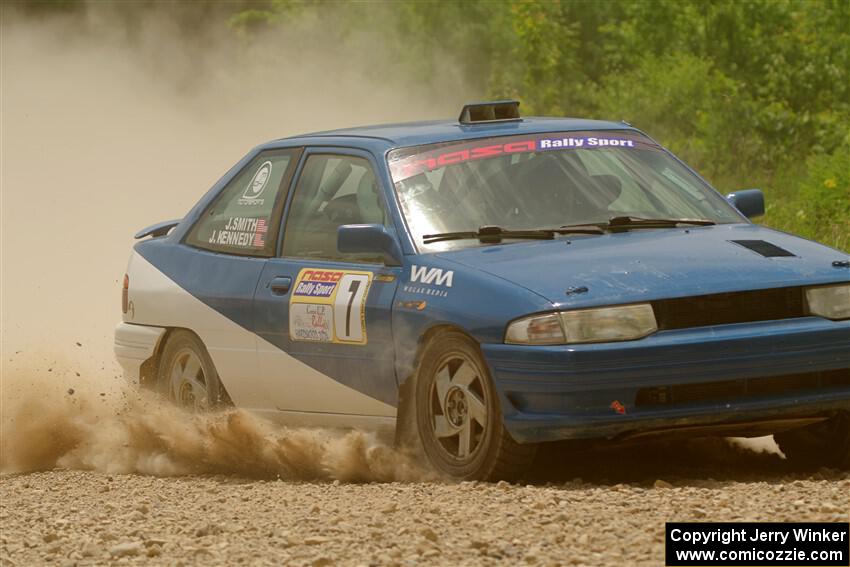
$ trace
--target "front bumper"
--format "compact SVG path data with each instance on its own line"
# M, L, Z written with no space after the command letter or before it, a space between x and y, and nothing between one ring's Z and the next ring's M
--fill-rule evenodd
M833 322L817 317L663 331L640 340L628 342L538 347L486 343L481 347L500 397L505 425L513 437L523 443L585 438L613 438L665 429L791 419L827 415L837 411L850 411L850 321Z

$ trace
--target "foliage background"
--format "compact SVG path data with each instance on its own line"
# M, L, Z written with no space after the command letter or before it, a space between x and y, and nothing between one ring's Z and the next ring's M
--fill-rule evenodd
M284 30L318 20L330 32L329 39L341 47L356 44L360 30L382 30L380 38L392 61L381 60L382 74L402 69L419 78L425 90L435 77L446 72L441 65L453 67L465 91L479 94L480 98L518 98L525 114L573 116L624 119L646 131L691 164L723 192L754 186L766 190L769 212L761 222L850 250L850 3L845 0L686 0L499 2L481 0L344 4L279 0L242 10L231 19L232 28L244 32L254 26L272 26Z
M462 98L519 98L524 114L623 119L649 133L699 171L723 193L755 186L766 192L768 213L760 222L850 251L850 3L846 0L618 0L505 1L479 0L337 2L322 0L247 0L179 2L141 0L121 6L129 21L148 9L168 4L185 31L217 24L216 34L233 36L244 53L261 55L270 35L283 36L307 50L323 51L346 62L366 80L387 83L404 92L424 93L436 101L455 102ZM80 10L86 2L59 0L48 3L30 2L29 11Z

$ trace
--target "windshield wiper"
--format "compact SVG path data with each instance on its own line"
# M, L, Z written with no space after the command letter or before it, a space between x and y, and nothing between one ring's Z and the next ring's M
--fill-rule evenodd
M505 239L554 239L556 235L567 234L582 234L597 235L605 233L602 228L592 225L577 225L573 227L548 228L521 230L511 230L496 226L482 226L476 231L447 232L427 235L423 235L423 243L428 244L443 241L465 239L476 239L485 243L497 243Z
M517 230L505 229L499 226L482 226L476 231L469 231L449 232L424 235L423 240L425 244L429 244L448 240L475 239L485 243L497 243L505 239L554 239L557 235L574 234L600 235L608 231L613 232L635 228L674 228L680 225L708 226L717 224L713 221L706 219L686 219L646 218L627 216L611 217L607 222L567 225L556 228L548 228Z
M717 224L716 222L708 219L668 218L646 218L627 216L617 216L609 219L607 223L601 223L596 226L613 231L620 230L627 230L633 228L674 228L680 225L708 226Z

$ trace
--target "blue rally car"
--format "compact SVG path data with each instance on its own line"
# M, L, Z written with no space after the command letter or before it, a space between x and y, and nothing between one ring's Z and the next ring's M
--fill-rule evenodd
M761 191L748 189L722 197L705 180L645 134L627 124L588 120L520 117L516 101L467 104L458 120L355 128L280 139L255 148L218 181L182 220L160 223L138 233L123 285L123 319L115 334L116 353L128 377L189 407L207 409L231 404L288 424L340 427L394 428L399 438L417 439L433 466L456 478L493 479L519 475L542 442L577 439L628 440L665 434L745 436L774 435L788 459L815 466L850 467L850 258L846 253L747 221L765 211Z

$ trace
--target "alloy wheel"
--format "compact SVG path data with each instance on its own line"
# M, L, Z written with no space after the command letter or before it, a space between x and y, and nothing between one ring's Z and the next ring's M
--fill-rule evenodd
M202 363L198 355L191 349L185 348L177 353L169 372L170 394L177 404L183 407L196 410L207 408L209 403L207 383Z
M454 460L467 461L480 449L484 441L488 420L488 409L487 390L484 386L481 374L474 362L463 357L454 356L440 365L435 375L431 390L430 403L433 432L443 450Z

